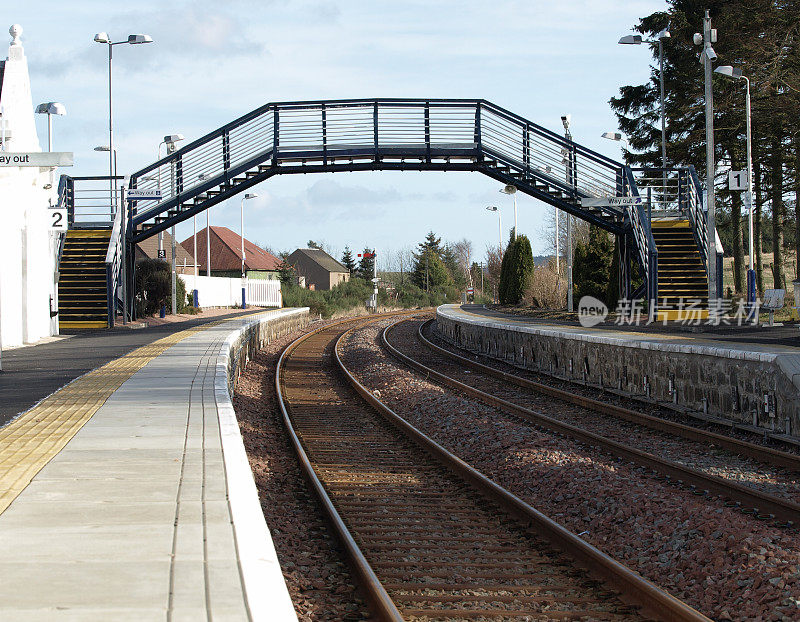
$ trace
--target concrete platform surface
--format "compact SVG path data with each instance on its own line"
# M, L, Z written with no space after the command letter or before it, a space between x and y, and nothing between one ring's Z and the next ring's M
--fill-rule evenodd
M263 516L228 393L228 356L233 341L247 325L299 311L278 310L185 331L126 378L85 420L72 424L66 443L53 443L44 465L17 494L0 516L0 620L297 620ZM16 442L16 451L0 463L0 476L25 454L25 442L36 443L51 433L63 436L65 427L53 424L43 429L21 427L25 416L3 428L7 440L0 439L0 448ZM108 375L123 373L117 366L93 371L95 385ZM59 393L51 396L50 409L57 413Z

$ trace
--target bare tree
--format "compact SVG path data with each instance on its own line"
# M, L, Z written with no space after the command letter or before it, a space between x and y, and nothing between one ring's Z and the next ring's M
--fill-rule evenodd
M469 287L473 287L472 276L470 271L470 267L472 263L472 242L464 238L463 239L450 245L455 253L459 266Z

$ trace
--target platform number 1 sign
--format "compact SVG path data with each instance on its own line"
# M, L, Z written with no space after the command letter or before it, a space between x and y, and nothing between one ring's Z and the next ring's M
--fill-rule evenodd
M50 208L48 211L48 226L50 231L67 231L68 227L67 208Z
M747 170L741 171L729 171L729 190L747 190Z

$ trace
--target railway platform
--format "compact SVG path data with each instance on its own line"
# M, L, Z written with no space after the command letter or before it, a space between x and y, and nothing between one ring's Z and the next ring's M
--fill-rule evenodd
M189 328L144 345L76 379L0 429L0 546L4 552L0 564L0 618L34 620L267 620L296 620L261 507L230 400L229 386L250 349L307 323L307 309L281 309Z
M547 374L658 403L676 410L769 436L800 444L800 334L794 326L771 329L728 327L702 327L703 332L689 332L699 327L599 325L585 328L577 322L509 314L479 305L443 305L437 309L437 325L446 339L464 348Z

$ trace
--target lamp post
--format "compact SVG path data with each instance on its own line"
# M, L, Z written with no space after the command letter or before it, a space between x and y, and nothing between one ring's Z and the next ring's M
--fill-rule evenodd
M177 286L176 261L176 245L175 228L174 224L171 228L171 290L172 296L171 307L171 311L173 315L177 314ZM182 134L165 135L158 147L158 160L160 160L160 153L161 145L166 145L166 152L168 156L177 150L176 143L185 139ZM174 173L175 175L174 163L170 163L170 196L174 196L175 192L175 186ZM163 250L163 236L159 233L159 250ZM159 165L158 170L158 188L161 189L160 178L160 172L161 168Z
M240 204L241 208L240 212L241 218L241 268L242 290L242 308L246 308L246 281L245 260L244 227L244 202L258 197L258 193L246 193L242 199Z
M743 79L746 84L746 146L747 168L747 190L745 194L746 205L748 212L748 221L749 231L748 235L749 261L749 268L747 274L747 301L752 304L755 300L754 241L753 205L752 200L752 146L750 81L748 77L744 76L741 69L727 65L717 67L714 72L736 79Z
M66 108L62 103L56 102L41 103L37 106L35 112L38 114L46 114L48 119L48 152L52 152L52 115L62 116L66 115Z
M485 209L491 212L496 212L498 215L498 239L500 252L502 253L502 220L501 213L500 209L496 206L487 206Z
M94 42L106 44L108 51L108 83L109 105L109 162L110 184L110 196L111 204L114 205L116 192L116 181L114 173L114 154L113 131L112 59L113 55L113 46L117 45L126 44L136 45L141 44L152 43L153 39L149 35L143 34L132 34L128 36L127 40L112 42L108 34L104 32L99 32L94 37Z
M514 186L509 184L499 191L502 193L513 196L514 218L514 240L518 239L517 238L517 207L516 196L517 188Z
M693 35L693 44L704 46L699 60L704 66L705 91L706 155L707 164L706 168L707 216L707 254L709 283L708 288L709 304L717 298L716 241L715 214L715 189L714 185L715 169L713 107L712 71L711 63L718 58L711 44L717 42L717 31L711 27L710 13L706 9L704 19L704 27L703 34L697 33Z
M664 69L664 59L663 44L664 40L672 37L667 27L657 34L655 39L645 39L640 35L626 35L619 39L618 43L624 45L640 45L643 43L657 43L659 50L659 67L660 99L661 133L661 144L662 166L665 170L667 168L666 145L665 104Z

